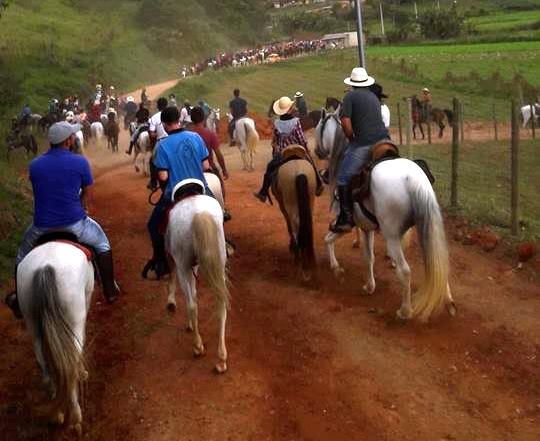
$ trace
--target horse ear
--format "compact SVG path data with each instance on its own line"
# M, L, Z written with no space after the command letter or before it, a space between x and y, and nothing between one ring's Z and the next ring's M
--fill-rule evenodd
M321 110L321 120L324 120L326 117L326 109L323 107Z

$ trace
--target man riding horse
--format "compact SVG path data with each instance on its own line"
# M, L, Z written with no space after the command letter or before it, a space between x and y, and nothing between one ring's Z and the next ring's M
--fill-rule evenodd
M427 87L426 87L422 89L422 96L420 100L421 104L422 114L422 120L425 121L429 121L430 115L431 115L432 101L432 97L430 91Z
M18 265L24 258L38 243L40 238L51 233L69 233L75 236L80 243L90 246L96 253L95 259L101 278L104 296L109 304L115 302L119 293L114 277L112 253L109 241L100 225L87 215L87 210L93 178L87 159L70 151L75 142L75 128L66 121L52 124L48 133L50 148L45 154L32 161L29 168L30 178L33 188L35 209L33 223L26 231L16 257L15 275ZM16 291L6 297L6 303L18 318L21 318Z
M234 144L234 132L237 121L242 118L246 116L248 112L247 109L247 101L240 97L240 89L234 89L233 93L234 97L229 104L229 109L233 119L229 122L228 133L229 131L230 145L233 146Z
M352 194L350 183L352 179L370 160L371 150L374 145L385 139L390 139L390 135L383 122L379 98L368 88L376 82L363 67L357 67L352 70L351 76L343 80L346 85L352 86L352 90L347 93L343 100L341 115L341 124L344 132L349 141L348 145L338 171L337 184L337 190L340 206L340 212L337 218L330 226L330 230L339 233L350 232L354 224L352 205Z

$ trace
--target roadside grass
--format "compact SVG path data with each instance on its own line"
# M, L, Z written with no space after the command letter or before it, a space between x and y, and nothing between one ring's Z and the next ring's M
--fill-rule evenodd
M491 225L504 236L510 235L511 196L511 177L510 142L468 142L460 146L458 177L458 196L459 208L457 212L473 222L482 225ZM540 176L538 172L540 165L539 146L537 141L527 140L520 143L519 167L520 220L522 228L520 240L540 240ZM451 145L422 145L414 147L414 157L424 159L428 162L436 179L435 188L441 205L448 208L450 204L451 164Z

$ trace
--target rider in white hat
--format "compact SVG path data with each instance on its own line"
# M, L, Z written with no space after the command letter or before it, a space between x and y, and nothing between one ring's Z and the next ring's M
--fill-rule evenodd
M338 218L329 226L332 231L341 233L350 231L354 225L352 206L352 196L349 184L353 176L357 174L370 160L372 146L381 141L390 138L389 132L385 127L381 114L381 107L378 97L368 88L376 82L363 67L357 67L352 70L351 75L344 80L345 84L352 86L352 90L345 95L342 106L341 115L341 121L344 133L348 139L349 143L339 168L337 179L337 189L340 205L340 212Z

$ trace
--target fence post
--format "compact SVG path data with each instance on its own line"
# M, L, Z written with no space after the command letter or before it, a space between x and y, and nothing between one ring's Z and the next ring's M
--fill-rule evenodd
M498 141L498 130L496 113L496 109L495 102L493 102L492 111L492 115L494 127L494 137L495 141Z
M535 121L536 117L535 116L533 104L530 104L531 119L531 123L532 139L535 139Z
M460 132L461 140L463 143L465 139L464 136L464 113L463 102L460 101L459 104L460 104L459 108L460 112L460 120L459 118L460 124Z
M412 135L412 101L411 97L409 97L405 100L407 100L407 139L408 153L408 157L411 158L413 157L413 149L411 141Z
M511 113L512 117L511 122L511 231L512 235L517 236L519 233L519 179L518 181L519 173L519 129L518 112L516 100L514 98L511 103Z
M398 100L397 105L397 114L398 120L399 138L399 144L402 145L403 145L402 127L401 114L400 107L400 103Z
M460 113L460 104L458 98L453 98L453 103L454 123L452 127L452 140L451 173L451 195L450 200L452 208L457 208L458 204L458 176L459 154L459 132L461 116Z

